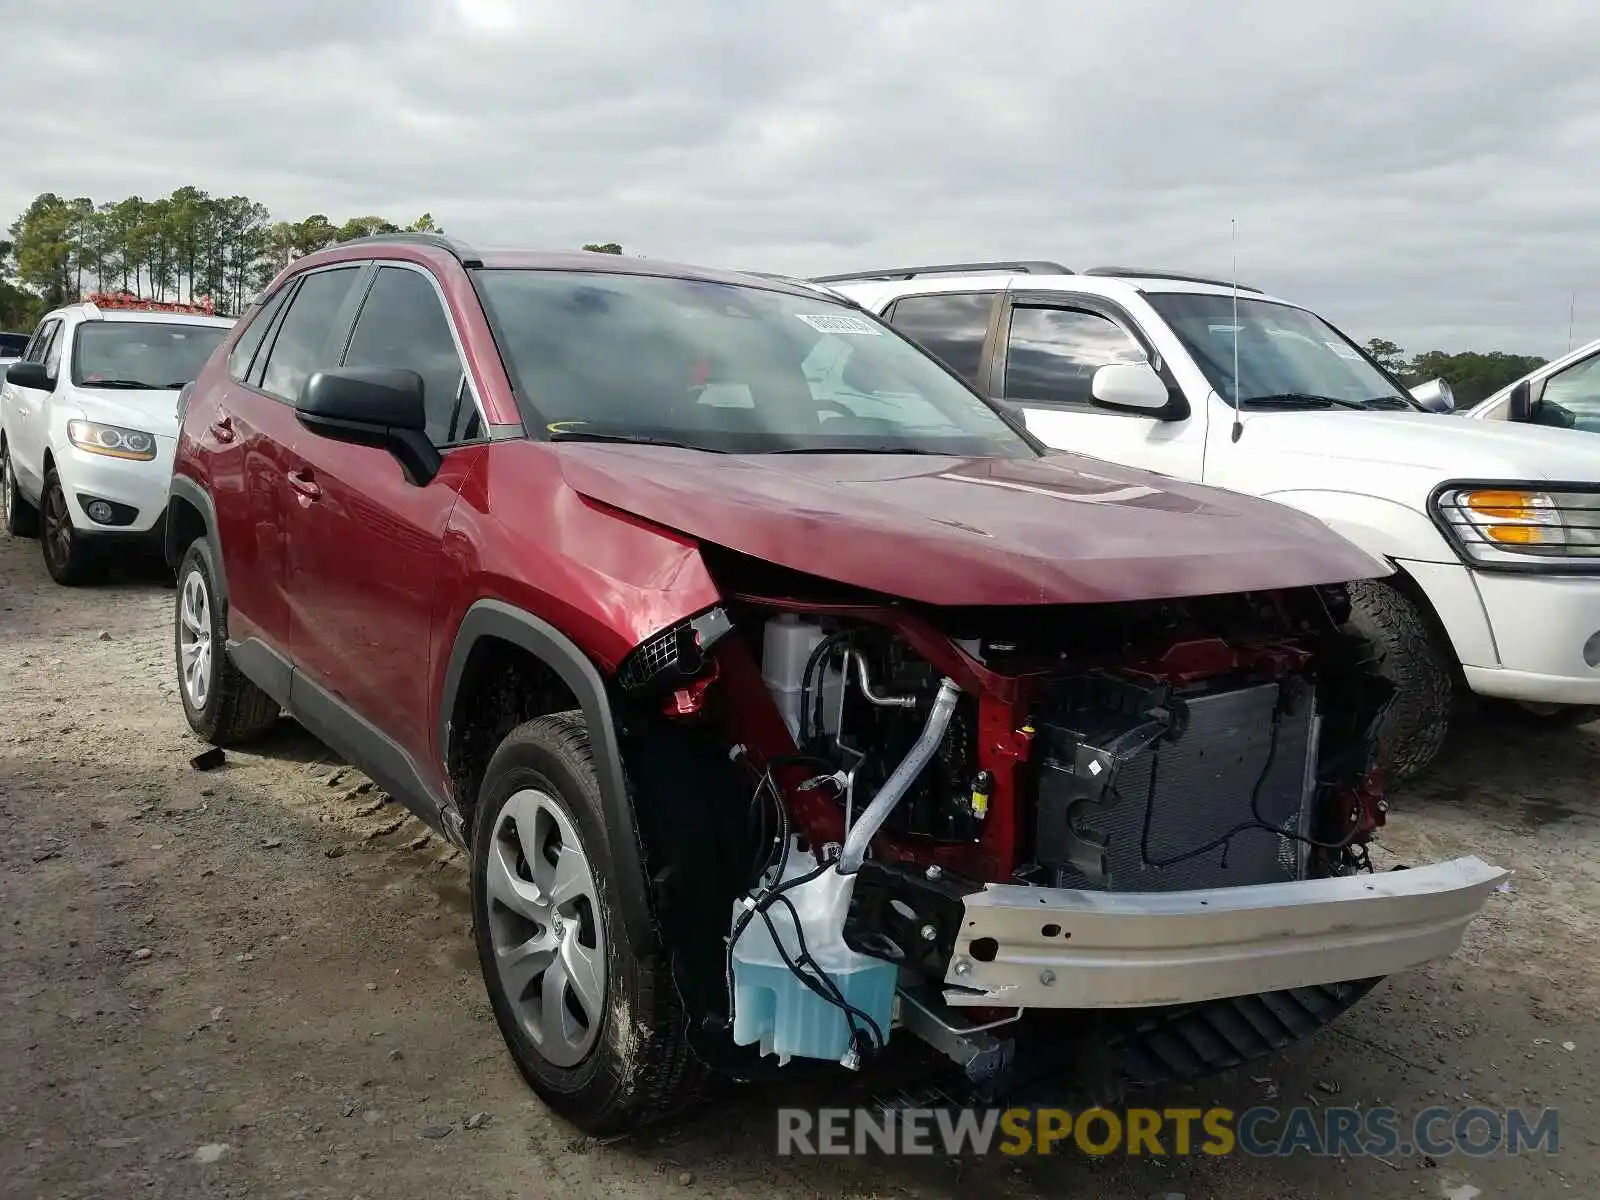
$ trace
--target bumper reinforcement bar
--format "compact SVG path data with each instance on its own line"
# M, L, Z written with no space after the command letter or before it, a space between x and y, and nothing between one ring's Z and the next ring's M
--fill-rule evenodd
M1424 867L1295 882L1162 893L1112 893L993 884L966 897L962 925L945 979L944 1001L951 1005L1081 1009L1162 1006L1374 977L1405 970L1452 954L1493 888L1508 872L1470 856Z

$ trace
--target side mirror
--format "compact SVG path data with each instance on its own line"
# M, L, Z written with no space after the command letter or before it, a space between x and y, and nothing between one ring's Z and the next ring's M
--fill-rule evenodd
M1146 363L1125 363L1100 366L1094 373L1091 384L1091 394L1096 404L1111 409L1157 414L1167 409L1171 402L1167 387L1153 367Z
M1411 388L1409 393L1427 411L1444 414L1453 412L1455 408L1453 392L1449 384L1443 378L1437 378Z
M298 420L309 430L325 438L386 449L399 461L410 482L423 486L437 474L442 458L427 436L423 378L414 371L385 368L338 368L315 372L305 381L296 408Z
M1511 422L1526 423L1531 422L1533 418L1532 386L1528 380L1522 380L1514 386L1508 398L1506 419Z
M11 364L6 370L4 380L18 387L48 391L54 390L56 380L48 372L43 364L34 362L18 361Z

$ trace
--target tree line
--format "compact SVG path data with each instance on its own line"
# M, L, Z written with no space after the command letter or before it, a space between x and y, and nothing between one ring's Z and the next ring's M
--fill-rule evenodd
M186 185L159 199L133 196L99 203L88 197L70 198L47 192L36 196L0 242L0 326L26 326L42 312L94 292L122 291L153 300L196 302L207 297L219 312L237 314L282 267L296 257L350 238L397 231L442 232L427 212L404 227L378 215L357 216L337 224L320 212L297 221L273 220L267 207L244 196L214 196L199 188Z
M336 243L374 234L405 232L444 232L427 212L403 226L379 215L356 216L338 223L318 212L297 220L274 220L266 206L245 196L216 196L191 185L154 200L136 196L104 202L46 192L35 197L0 241L0 329L29 329L45 311L95 293L126 292L144 299L196 303L207 299L219 313L236 316L283 267L298 257ZM621 254L620 244L594 243L585 249Z
M1419 353L1409 358L1397 344L1384 339L1371 339L1366 345L1367 352L1385 368L1397 376L1409 387L1440 377L1450 384L1458 409L1470 407L1519 379L1548 361L1542 357L1517 355L1496 351L1487 353L1471 351L1453 353L1437 350Z

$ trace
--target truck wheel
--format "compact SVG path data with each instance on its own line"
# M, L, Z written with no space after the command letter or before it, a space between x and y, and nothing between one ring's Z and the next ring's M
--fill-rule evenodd
M495 751L484 776L472 832L471 890L475 944L495 1018L522 1076L547 1105L585 1132L597 1136L639 1127L677 1111L697 1099L710 1074L690 1050L667 956L659 944L633 945L611 902L621 887L643 888L645 879L621 879L606 846L600 789L584 720L575 712L537 718L514 729Z
M226 617L216 599L216 570L208 543L202 537L191 544L180 565L178 593L174 616L174 636L180 698L190 727L206 741L216 746L231 746L247 740L273 725L279 714L278 704L240 672L227 654Z
M37 535L38 525L38 512L25 498L21 492L13 471L8 445L0 438L0 506L3 510L3 523L6 533L14 537L30 538Z
M1350 583L1351 627L1382 649L1381 674L1397 688L1379 731L1379 759L1391 783L1400 783L1419 775L1439 753L1447 734L1454 689L1450 662L1424 611L1409 596L1388 583L1372 581Z
M55 582L64 586L78 586L99 581L104 575L104 562L73 526L69 509L57 472L52 468L46 472L41 502L41 546L47 571Z

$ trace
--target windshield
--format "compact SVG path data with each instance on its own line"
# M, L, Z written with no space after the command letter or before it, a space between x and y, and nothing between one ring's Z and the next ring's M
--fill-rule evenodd
M1242 296L1237 300L1239 393L1244 407L1352 407L1413 410L1420 408L1339 331L1309 311L1285 304ZM1234 397L1234 298L1224 294L1154 293L1146 297L1177 334L1218 394L1231 404Z
M114 321L89 321L78 326L72 369L72 381L79 386L147 390L174 390L195 379L211 353L228 333L228 327L158 322Z
M554 439L663 442L719 451L928 453L964 456L1032 456L1037 452L997 412L920 350L874 318L820 295L804 297L744 286L661 277L507 269L476 274L515 381Z

